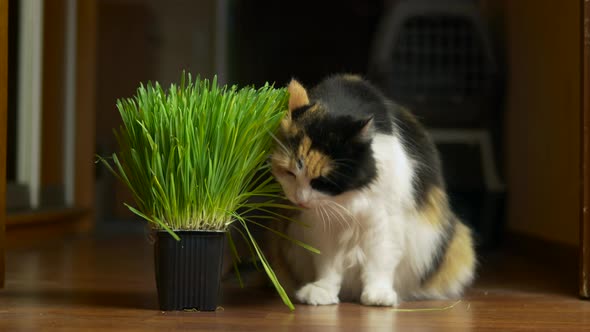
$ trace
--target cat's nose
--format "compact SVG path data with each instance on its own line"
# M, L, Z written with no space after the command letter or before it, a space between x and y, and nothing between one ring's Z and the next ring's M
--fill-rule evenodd
M298 198L292 201L299 207L304 208L309 208L309 206L305 200Z
M308 208L307 199L305 193L302 191L298 191L295 196L294 199L295 197L294 203L298 206L304 208Z

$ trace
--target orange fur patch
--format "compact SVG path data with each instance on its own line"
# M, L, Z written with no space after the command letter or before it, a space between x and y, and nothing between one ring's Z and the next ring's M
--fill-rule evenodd
M296 152L296 156L302 160L305 166L306 176L311 179L321 176L326 176L332 169L331 161L330 157L318 151L311 148L312 142L308 136L304 136L302 139ZM271 162L273 170L286 169L295 169L296 161L290 153L277 146L271 157ZM292 124L289 127L286 123L284 129L284 135L294 135L298 133L298 129L296 125Z
M309 153L307 158L305 160L306 168L308 177L312 179L323 175L327 175L331 169L330 162L330 158L323 154L314 150Z
M441 227L449 223L451 217L449 209L447 197L445 193L440 187L434 187L429 190L426 200L423 204L418 211L422 219L435 226Z
M307 155L309 152L311 148L311 144L312 144L311 140L308 136L304 136L299 146L298 151L298 155L302 158L304 159Z
M309 104L309 100L307 92L303 86L297 81L294 78L289 84L287 89L290 95L289 101L289 105L288 107L291 112L296 109L304 106Z
M292 158L285 152L279 149L272 154L271 158L271 162L273 169L289 169L293 166L292 163Z
M311 147L312 143L310 138L306 135L302 140L298 150L298 154L302 159L306 168L306 175L311 179L316 178L320 176L326 175L330 172L331 168L331 161L329 157L322 153L316 150L312 150Z
M298 127L296 123L293 122L289 114L281 121L280 127L281 125L281 130L283 135L288 136L296 136L300 131L299 125Z

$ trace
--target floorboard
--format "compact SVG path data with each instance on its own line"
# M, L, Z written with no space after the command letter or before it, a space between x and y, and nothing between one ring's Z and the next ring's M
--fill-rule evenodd
M162 312L158 310L153 270L152 249L146 238L140 235L127 235L117 237L99 236L71 238L65 241L38 244L33 247L9 250L6 257L7 261L6 289L0 291L0 331L112 331L219 330L252 331L269 330L327 331L332 330L367 331L571 331L590 330L590 302L577 299L577 280L576 257L553 257L549 260L547 255L520 254L510 249L482 256L478 280L459 303L447 310L412 312L399 312L389 308L366 307L351 303L321 307L298 305L295 312L289 312L272 290L256 287L241 289L230 280L224 283L222 306L217 312ZM456 301L421 301L403 303L400 309L441 308L451 305Z

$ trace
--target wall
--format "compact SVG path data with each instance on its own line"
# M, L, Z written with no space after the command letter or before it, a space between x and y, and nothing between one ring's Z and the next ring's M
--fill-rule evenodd
M507 60L510 72L508 77L507 134L507 174L510 191L508 211L508 229L550 240L574 245L578 243L579 218L580 144L580 89L581 65L580 60L581 30L580 1L521 0L517 1L504 1L505 24L507 48Z
M109 155L118 149L112 129L120 126L121 120L115 105L117 98L133 97L140 82L158 81L166 88L170 83L178 81L183 70L206 77L212 77L214 72L214 50L215 2L209 1L173 0L169 1L151 0L98 0L98 65L96 135L97 152L102 155ZM104 167L97 167L97 205L98 219L119 218L128 218L134 216L122 203L133 203L132 196L125 186L109 175Z

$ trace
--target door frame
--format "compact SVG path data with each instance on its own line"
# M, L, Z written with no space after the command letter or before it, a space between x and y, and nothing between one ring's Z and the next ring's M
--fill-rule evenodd
M4 288L5 272L5 258L4 254L5 238L5 227L6 211L5 207L6 201L6 146L7 98L8 89L7 85L8 65L8 0L0 0L0 288Z
M582 139L581 146L581 195L580 228L580 296L586 298L590 298L590 1L586 0L581 0L582 26L581 40L582 46L582 60L581 97L582 95L581 124Z

